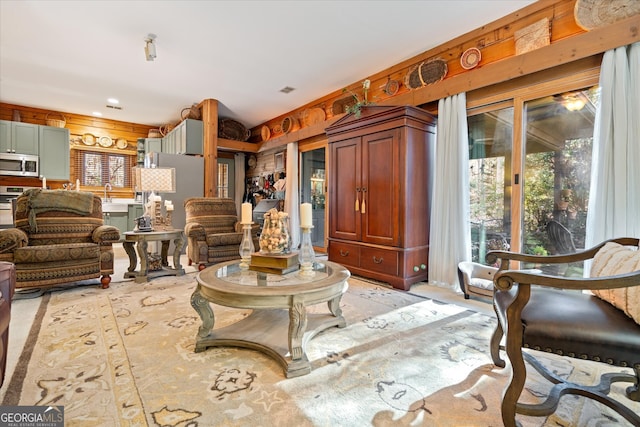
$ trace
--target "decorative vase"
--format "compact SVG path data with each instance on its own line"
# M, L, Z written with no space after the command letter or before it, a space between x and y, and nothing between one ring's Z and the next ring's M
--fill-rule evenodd
M264 214L264 225L259 239L260 253L265 254L280 255L290 252L291 242L290 234L288 226L289 221L287 213L277 211L274 207Z

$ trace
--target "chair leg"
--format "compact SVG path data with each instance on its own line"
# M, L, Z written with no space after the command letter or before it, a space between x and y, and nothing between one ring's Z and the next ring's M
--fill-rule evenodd
M634 401L640 401L640 364L638 364L633 367L636 381L634 386L629 386L626 390L626 394L628 398Z
M518 401L524 387L526 380L526 367L524 361L520 344L522 339L522 331L512 333L518 336L512 336L507 339L506 348L506 352L511 364L512 374L509 384L504 392L501 406L503 423L505 427L514 427L518 425L515 418Z
M111 279L110 275L103 275L100 281L102 289L106 289L109 288L111 280Z
M506 366L505 360L500 357L500 343L504 335L504 331L501 324L500 319L496 312L497 323L493 333L491 337L490 344L490 352L493 363L497 366L503 368ZM497 309L494 305L494 311Z

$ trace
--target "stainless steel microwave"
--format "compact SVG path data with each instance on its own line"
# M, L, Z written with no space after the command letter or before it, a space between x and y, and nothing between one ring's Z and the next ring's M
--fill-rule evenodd
M0 153L0 175L5 176L39 177L39 157L35 155L18 154L8 153Z

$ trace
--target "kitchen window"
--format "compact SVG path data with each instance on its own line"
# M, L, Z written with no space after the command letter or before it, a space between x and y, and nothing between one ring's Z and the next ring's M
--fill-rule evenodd
M84 150L74 150L74 161L77 176L80 181L81 186L89 186L102 187L108 183L114 188L127 188L131 187L131 170L134 165L134 156L122 154Z

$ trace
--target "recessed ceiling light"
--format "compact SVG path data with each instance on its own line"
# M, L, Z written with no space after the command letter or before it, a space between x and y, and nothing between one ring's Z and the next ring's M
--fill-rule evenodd
M287 94L295 90L296 89L288 86L286 86L279 91L286 94Z
M92 113L94 116L101 117L102 117L102 113L100 112L95 111Z
M107 98L107 102L111 104L119 104L119 100L115 98L109 98L108 100Z

